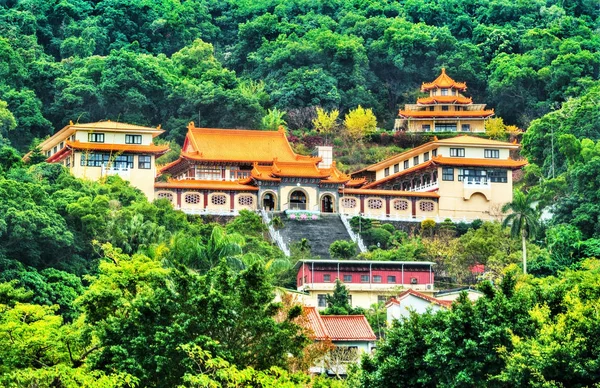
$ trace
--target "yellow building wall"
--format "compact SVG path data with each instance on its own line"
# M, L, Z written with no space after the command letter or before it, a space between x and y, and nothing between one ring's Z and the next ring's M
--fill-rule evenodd
M509 158L510 154L510 150L508 149L493 147L494 146L486 147L474 147L464 146L438 146L438 154L446 157L450 157L450 148L465 148L465 158L475 158L489 160L505 160ZM499 158L485 158L485 149L490 149L499 150Z
M512 174L510 169L507 174L507 183L490 183L490 188L466 188L464 182L458 182L458 168L454 168L454 181L447 181L439 180L439 192L441 196L439 200L439 217L443 219L447 217L456 218L491 220L499 220L502 218L501 207L506 203L512 201ZM442 176L441 168L439 168L438 176Z
M92 131L77 131L75 134L75 140L79 141L83 143L89 143L89 133L104 133L104 144L125 144L126 135L142 135L142 140L141 145L148 145L152 144L152 134L143 134L132 132L133 133L119 132L110 132L100 131L96 132Z
M405 170L404 163L407 159L409 163L408 168L414 167L414 157L418 156L419 157L417 165L421 164L425 162L425 153L428 152L429 154L429 160L433 159L432 150L423 152L417 155L413 155L409 157L401 159L400 161L393 164L389 166L389 173L387 176L395 174L394 167L397 163L399 166L399 172ZM375 172L376 180L382 179L386 177L385 172L385 168L381 168Z
M425 200L420 200L416 201L416 217L433 218L437 217L439 213L439 203L435 201L427 199ZM426 206L432 206L434 210L430 211L427 211L421 210L421 203L425 203L429 204Z
M338 208L340 213L345 214L354 215L358 215L360 212L360 200L358 197L352 196L342 196L338 201ZM354 199L356 204L353 208L348 207L344 207L344 198L350 199Z
M245 193L239 193L241 194L236 194L234 197L234 209L238 211L241 210L256 210L258 207L258 200L257 195L253 194ZM241 195L243 197L248 196L252 197L253 201L252 200L252 205L240 205L239 200Z
M303 186L282 186L280 189L280 196L279 200L281 205L281 210L289 210L289 202L290 194L294 191L298 190L302 191L306 194L307 198L307 205L306 210L311 211L320 211L320 207L318 194L316 188Z
M221 211L229 211L230 209L230 197L229 193L223 192L215 192L213 193L209 193L208 198L208 202L206 208L206 209L210 210ZM213 197L215 201L217 197L218 196L224 196L225 200L223 204L217 204L213 203Z
M155 156L151 155L151 169L139 169L138 159L139 155L134 155L133 169L131 169L127 172L118 173L123 179L129 181L133 187L140 189L150 201L154 199L154 182L156 174L155 160ZM102 167L86 166L81 166L82 152L75 152L74 157L75 161L74 165L70 170L73 175L78 178L93 180L98 180L105 176Z
M400 198L396 199L391 199L390 206L390 215L393 217L410 217L412 214L412 201L409 199L405 199ZM406 210L396 210L394 204L397 202L406 202Z
M181 192L181 208L194 209L204 209L204 193L200 192L191 191ZM198 203L192 203L196 201Z
M155 199L166 199L170 200L174 208L178 207L177 206L177 200L176 193L175 191L165 190L160 190L155 193Z
M364 213L368 215L377 216L381 216L386 214L386 201L384 197L376 196L371 196L364 199ZM373 205L381 203L381 207L377 209L370 206L370 202L371 200Z

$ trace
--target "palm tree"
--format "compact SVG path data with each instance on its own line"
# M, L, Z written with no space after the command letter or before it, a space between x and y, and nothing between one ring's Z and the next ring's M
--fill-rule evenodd
M505 204L502 208L502 213L510 212L502 223L504 227L510 225L511 229L511 235L514 237L521 235L522 241L523 273L527 274L527 264L526 241L527 237L535 235L540 226L538 213L535 208L535 201L532 194L525 194L521 191L515 190L512 202Z

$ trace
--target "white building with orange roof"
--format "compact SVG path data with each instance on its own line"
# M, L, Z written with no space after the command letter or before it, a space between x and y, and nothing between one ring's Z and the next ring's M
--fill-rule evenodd
M156 198L165 198L171 201L175 207L190 213L216 212L233 213L243 209L252 210L281 211L304 213L337 213L340 191L343 185L363 184L363 180L351 182L351 177L339 171L331 159L331 147L319 147L322 156L305 156L296 154L292 149L283 130L274 131L199 128L190 123L180 157L175 161L161 168L160 173L169 179L155 183Z
M398 296L390 298L385 305L387 313L387 324L391 326L394 320L399 320L403 317L408 318L411 312L415 312L419 314L425 313L427 311L431 311L433 312L451 307L453 301L438 299L411 289L409 289L399 294Z
M39 145L40 150L47 157L46 162L63 164L75 177L93 180L97 180L110 175L119 175L124 179L130 181L133 186L139 188L151 201L154 197L154 181L156 174L155 159L169 150L169 145L153 145L153 139L164 132L160 127L156 128L146 127L110 121L81 124L69 124Z
M417 98L417 104L408 104L399 111L399 117L395 124L395 130L404 130L408 132L485 132L485 121L494 115L494 111L486 108L486 104L474 104L471 97L466 97L462 94L467 88L466 83L457 82L448 76L443 67L441 73L433 82L421 84L421 92L430 93L428 97Z
M359 187L344 190L340 213L351 215L361 214L371 218L412 220L435 219L439 221L449 218L455 221L480 219L485 220L502 219L500 208L507 202L511 202L513 189L512 172L521 168L528 163L524 160L512 160L510 152L519 149L519 144L486 139L464 135L442 140L437 139L410 150L396 155L351 174L354 179L364 179L366 183Z

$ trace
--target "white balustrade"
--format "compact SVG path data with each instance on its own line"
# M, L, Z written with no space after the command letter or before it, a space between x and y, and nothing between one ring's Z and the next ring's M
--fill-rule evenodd
M465 178L464 181L464 187L467 188L491 189L491 183L488 179L484 178Z
M408 191L417 192L424 192L434 190L439 188L439 185L437 180L432 182L431 182L418 186L412 188Z
M348 220L348 216L341 214L340 213L340 218L353 242L355 242L359 248L360 252L367 252L367 249L362 240L359 234L355 233L354 232Z
M103 166L101 170L101 172L102 176L106 176L117 175L124 179L129 179L130 177L130 169L126 167L122 168L116 167L109 167Z
M291 254L289 249L285 243L284 240L279 232L275 230L270 221L271 221L267 212L263 209L261 209L260 212L264 223L267 225L269 233L272 239L278 246L288 258Z

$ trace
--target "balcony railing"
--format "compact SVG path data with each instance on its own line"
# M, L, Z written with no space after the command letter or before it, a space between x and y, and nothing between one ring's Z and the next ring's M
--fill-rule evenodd
M476 178L471 177L469 178L465 177L464 180L464 187L467 188L474 188L487 189L491 188L491 181L484 177L474 177Z
M423 192L435 190L439 188L439 185L437 180L432 182L431 182L418 186L412 188L408 191L417 192Z
M305 203L289 203L289 205L288 209L293 210L307 210L307 204Z
M118 175L122 178L127 179L129 179L130 175L130 169L126 167L115 167L113 166L109 167L103 166L101 172L102 170L102 176Z

